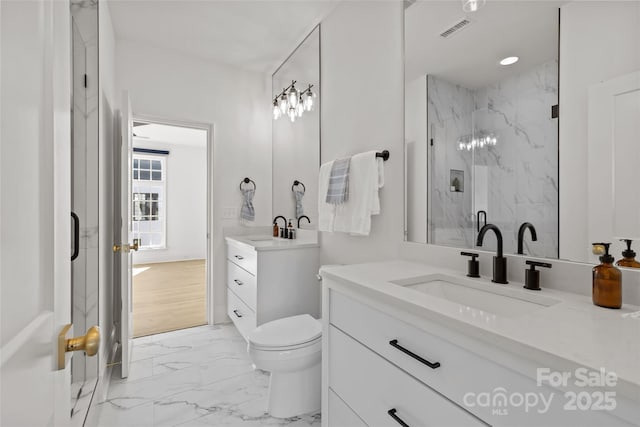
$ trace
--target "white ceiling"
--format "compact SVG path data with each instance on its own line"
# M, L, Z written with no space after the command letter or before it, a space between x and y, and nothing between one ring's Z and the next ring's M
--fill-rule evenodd
M110 0L109 5L117 38L148 43L154 46L171 49L258 72L273 72L305 37L340 0L126 0Z
M405 10L405 46L406 66L405 71L408 82L422 75L431 74L471 89L479 88L528 69L557 57L558 53L558 9L565 1L487 0L485 6L475 13L465 14L462 10L462 1L419 1ZM465 17L472 21L471 25L447 39L440 37L440 33ZM497 63L506 56L520 56L520 61L511 66L502 66Z
M207 130L153 123L144 123L134 122L133 132L135 145L144 145L145 148L153 148L153 143L161 143L181 146L206 147L207 141Z

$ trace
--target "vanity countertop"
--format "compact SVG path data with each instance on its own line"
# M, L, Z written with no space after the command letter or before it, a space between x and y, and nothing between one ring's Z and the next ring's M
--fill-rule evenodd
M315 248L320 246L317 237L317 233L314 231L304 230L308 233L301 232L299 230L299 237L295 239L287 239L261 235L231 236L225 238L226 241L232 241L239 244L251 247L257 251L262 251L283 250L303 248Z
M415 313L426 319L531 359L543 366L551 366L560 359L595 370L602 368L615 373L626 394L640 402L640 306L623 305L622 309L614 310L594 306L589 297L550 289L544 289L534 294L559 300L557 304L530 313L509 317L493 316L461 309L459 304L392 283L399 280L434 274L442 274L467 279L463 273L418 263L403 261L391 261L374 263L324 267L320 271L323 276L334 280L354 291L364 291L383 302L389 302ZM531 293L517 283L497 285L484 276L480 281L489 286L505 286L516 292Z

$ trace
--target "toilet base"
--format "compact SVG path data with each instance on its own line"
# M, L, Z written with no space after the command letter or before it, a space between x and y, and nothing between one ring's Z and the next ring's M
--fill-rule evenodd
M313 366L302 371L288 372L271 372L270 378L268 402L268 411L271 416L277 418L288 418L314 412L319 412L321 405L321 364L318 363Z

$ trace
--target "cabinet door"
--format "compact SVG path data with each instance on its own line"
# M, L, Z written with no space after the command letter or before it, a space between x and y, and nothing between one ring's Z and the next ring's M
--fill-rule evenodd
M461 408L390 363L333 326L329 327L329 386L370 426L399 426L402 422L412 426L481 426L485 424L465 410Z

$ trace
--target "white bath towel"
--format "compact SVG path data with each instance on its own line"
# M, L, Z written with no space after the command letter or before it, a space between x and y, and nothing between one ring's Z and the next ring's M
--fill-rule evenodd
M343 204L335 207L333 226L333 231L349 233L353 235L368 236L371 229L371 216L380 213L379 189L384 185L383 158L376 158L376 151L370 151L352 156L350 170L350 191L349 200Z
M319 173L318 190L318 212L319 216L318 221L318 231L324 231L331 232L333 229L335 214L335 210L336 206L326 202L326 197L329 185L329 180L334 160L321 165Z

